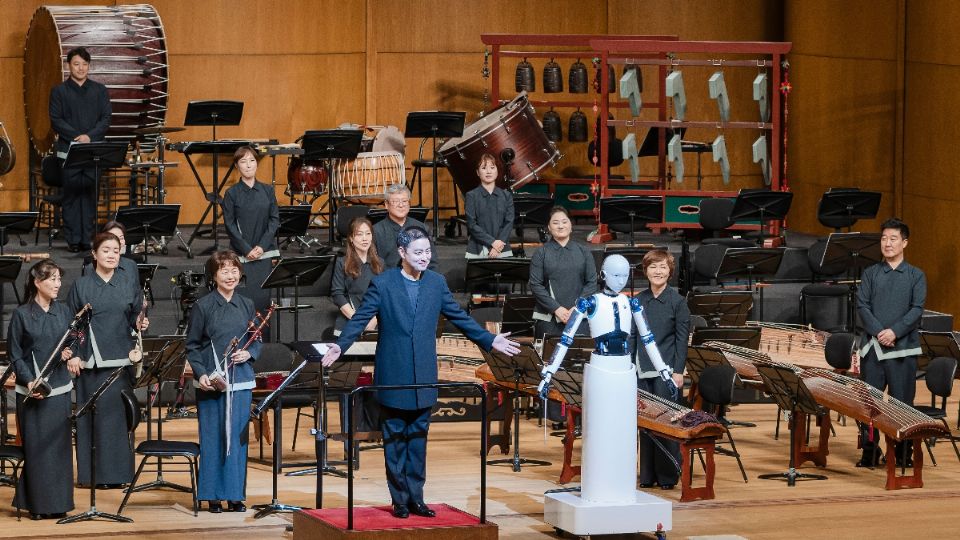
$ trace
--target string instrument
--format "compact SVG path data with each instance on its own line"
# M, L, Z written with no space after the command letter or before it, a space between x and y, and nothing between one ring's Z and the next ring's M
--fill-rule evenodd
M8 256L13 256L21 258L23 262L30 262L34 260L40 260L50 258L50 254L43 252L33 252L29 253L13 253ZM0 184L0 188L2 188L2 184Z
M36 393L46 398L52 389L49 383L49 378L62 360L62 351L66 348L71 348L78 343L82 343L85 338L84 330L89 324L92 313L91 304L87 303L77 312L66 330L52 351L48 359L36 377L37 382L33 388L33 392L25 395L24 403L33 398L32 393Z
M716 418L701 411L696 411L643 390L637 390L637 417L638 427L680 439L695 439L705 437L719 438L723 436L725 430Z
M806 367L829 368L824 352L826 341L830 337L830 333L814 329L803 325L747 321L746 326L759 328L761 332L759 350L765 353L773 360Z
M247 350L254 342L260 340L264 329L268 324L269 320L278 306L272 302L265 315L261 315L258 311L253 321L249 321L246 332L249 336L242 346L239 346L240 342L240 337L234 337L225 349L223 357L225 365L223 376L219 373L215 373L209 377L210 384L220 391L228 390L229 384L229 369L235 364L232 359L232 355L238 352Z
M141 311L137 318L137 324L136 341L133 349L128 353L128 357L133 364L137 365L137 371L136 378L139 378L142 373L143 347L141 324L143 320L147 317L147 295L149 287L149 278L144 283L142 290L143 294L143 303Z

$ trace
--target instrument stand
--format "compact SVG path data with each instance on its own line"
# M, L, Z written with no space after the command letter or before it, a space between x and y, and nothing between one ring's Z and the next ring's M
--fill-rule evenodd
M659 223L663 221L663 198L646 196L601 197L599 204L600 212L600 223L608 226L615 225L629 225L629 244L632 248L635 243L635 232L637 227L646 228L648 223Z
M100 176L102 170L120 167L125 161L129 146L129 142L114 142L101 141L86 143L71 143L63 164L63 168L94 168L94 190L95 204L93 220L96 226L99 215ZM106 208L109 212L109 200Z
M866 267L879 262L883 260L880 244L880 233L865 233L854 232L850 233L831 233L828 237L820 265L836 264L854 271L854 278L850 284L850 296L851 300L848 304L848 328L855 329L856 315L856 299L862 270Z
M216 129L218 125L225 126L239 126L242 116L244 103L237 101L215 100L211 101L189 101L185 114L184 126L212 126L212 142L217 143ZM212 226L213 246L201 253L206 254L220 250L218 225L220 204L220 192L225 184L225 180L234 168L232 164L228 170L222 183L219 174L219 159L221 150L230 150L214 144L212 153L213 183L212 190L207 192L192 161L187 153L188 163L205 193L208 205L187 243L189 257L189 248L203 223L208 212L212 209ZM244 144L239 144L233 151Z
M430 138L432 142L432 176L433 198L432 208L433 216L433 230L434 242L439 241L439 196L437 159L441 159L437 153L437 139L459 137L463 135L466 113L462 112L438 111L416 111L408 113L404 133L404 138Z
M37 220L39 212L34 211L32 212L6 212L0 213L0 256L4 256L4 247L8 239L8 234L12 233L18 235L28 234L32 231Z
M548 194L532 193L514 193L513 197L514 201L514 223L518 226L520 237L520 243L514 251L515 256L526 257L524 245L525 241L524 234L526 225L532 225L537 226L541 239L543 228L549 224L549 212L555 203L552 196Z
M121 522L134 522L131 518L115 514L98 511L96 507L96 492L97 488L96 469L97 450L96 441L96 403L103 394L119 377L125 371L126 367L120 367L113 371L110 375L93 394L71 417L75 424L80 417L89 412L91 417L91 443L90 466L90 509L82 513L60 519L56 524L65 524L98 519L98 518Z
M799 375L790 368L779 366L757 366L761 378L765 383L771 394L782 410L789 411L791 436L790 445L790 458L789 469L785 472L758 475L760 479L775 480L786 480L788 486L795 486L797 480L826 480L827 476L798 472L796 468L796 450L799 443L797 439L800 430L798 424L801 415L810 415L816 417L821 409Z
M471 290L470 285L477 283L495 283L496 307L500 307L501 284L520 284L524 289L529 280L530 258L516 258L474 259L466 259L465 281L469 293Z
M755 220L759 221L760 226L759 233L759 245L763 246L765 230L765 222L770 221L782 222L789 210L793 199L793 193L785 191L774 191L767 189L756 189L754 190L740 190L735 200L729 219L733 222Z
M287 287L294 287L294 304L290 307L294 315L294 341L299 341L299 291L301 286L312 286L334 261L334 255L314 255L282 259L274 267L261 285L262 289L281 289ZM276 329L279 338L280 325L278 321ZM288 309L280 307L278 311Z
M724 253L716 274L715 278L719 284L722 278L732 277L737 278L746 277L748 289L753 293L755 280L768 276L772 277L776 274L782 261L784 249L780 248L728 248ZM759 301L756 305L756 319L763 321L763 287L758 283L756 288L759 289Z
M753 306L753 298L752 293L729 292L720 292L694 294L688 298L688 304L692 315L702 316L712 327L725 326L743 326L747 321L749 312Z
M529 345L521 345L519 353L512 357L507 357L496 351L482 351L483 356L497 380L505 381L509 380L513 382L513 386L511 399L513 403L513 444L514 454L512 458L497 459L487 461L487 465L511 465L514 472L521 472L521 465L542 466L550 466L551 462L520 457L519 442L521 385L530 386L537 386L541 379L540 374L541 364L540 359L535 350Z
M177 231L177 225L181 204L155 204L157 205L134 206L121 207L117 211L115 219L126 227L125 239L130 246L142 242L144 246L144 263L148 262L148 255L147 242L153 235L166 236L173 236ZM184 247L190 254L190 246L184 243ZM183 242L182 237L178 238Z
M335 218L337 206L336 201L337 194L333 191L333 159L355 160L361 147L363 131L350 129L344 130L337 129L335 130L314 130L305 132L302 138L303 162L312 161L322 161L326 170L328 183L328 231L329 235L328 240L331 246L334 242Z

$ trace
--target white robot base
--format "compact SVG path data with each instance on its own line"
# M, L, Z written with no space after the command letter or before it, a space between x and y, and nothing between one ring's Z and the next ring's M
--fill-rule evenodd
M672 529L672 502L638 490L633 501L596 503L584 500L578 492L565 492L549 493L545 495L544 516L545 522L560 531L579 536L610 534L624 534L642 532L659 532L658 536Z

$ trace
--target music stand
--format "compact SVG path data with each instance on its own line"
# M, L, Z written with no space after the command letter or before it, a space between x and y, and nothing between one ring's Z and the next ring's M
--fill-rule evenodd
M181 204L155 204L140 206L125 206L117 209L115 219L125 227L126 231L124 236L127 243L131 245L140 243L144 243L144 262L148 262L148 251L146 243L153 235L162 236L174 236L176 232ZM188 254L191 249L187 246Z
M501 283L525 285L529 281L530 259L523 258L484 259L468 259L466 263L465 280L468 290L473 282L492 282L496 283L497 306L500 306L500 287Z
M753 305L753 293L729 292L710 292L712 293L692 294L687 301L691 314L704 317L711 326L742 326L747 322L749 312Z
M785 191L775 191L764 189L748 190L744 189L739 191L730 214L730 222L758 220L760 225L759 236L759 244L763 246L764 234L765 221L783 221L789 211L794 193Z
M316 242L316 239L309 237L308 232L312 211L312 206L307 204L299 205L287 205L278 207L279 219L280 223L276 234L278 246L288 245L293 239L300 245L302 254L304 249Z
M710 346L706 346L701 343L688 346L687 350L686 367L687 373L690 377L693 384L699 385L700 375L705 368L712 365L720 365L729 364L722 352Z
M754 350L759 350L761 335L761 328L752 326L747 327L705 327L695 328L692 330L691 345L701 345L707 342L714 341L721 342Z
M292 308L294 315L294 341L298 341L299 333L299 290L301 286L312 286L334 260L334 255L314 256L316 255L282 259L274 267L261 285L265 289L277 289L288 287L294 287L294 304Z
M495 378L501 381L512 381L513 385L511 398L513 405L514 454L512 458L499 459L487 461L488 465L510 464L514 472L521 472L521 465L544 466L550 466L550 462L532 459L522 458L519 449L520 409L520 385L531 386L537 386L540 381L541 360L531 345L521 344L519 353L511 357L502 354L495 350L488 351L481 351L484 358Z
M500 332L509 332L512 337L526 336L533 337L534 333L535 321L533 318L533 314L536 303L535 297L531 295L507 295L504 300L501 313L501 323Z
M545 193L513 193L514 209L514 222L519 230L520 244L514 252L516 256L526 257L524 245L525 240L524 235L526 225L534 225L541 229L549 224L550 211L555 203L552 195Z
M957 337L953 332L930 332L921 330L919 333L922 356L928 360L921 365L918 364L918 369L925 369L926 363L937 357L947 357L960 360L960 344L958 344ZM933 395L932 399L935 403L935 398Z
M129 146L128 142L99 141L86 143L72 142L69 147L63 165L63 169L74 168L94 168L94 195L95 199L94 224L97 221L100 189L100 176L102 170L120 167L125 161Z
M601 198L599 203L600 211L600 223L605 224L616 230L615 225L629 225L630 247L635 245L635 231L637 227L646 228L648 223L659 223L663 221L663 197L639 196L623 196L621 197L607 197Z
M818 208L818 219L822 222L846 222L848 230L857 221L861 219L874 219L878 212L882 194L878 192L870 192L855 190L834 190L826 191L822 196ZM836 227L834 232L840 232L841 227Z
M724 253L715 277L718 283L724 278L728 277L739 278L746 277L748 281L748 290L753 291L754 279L775 275L780 267L785 249L779 248L728 248ZM763 287L758 287L760 296L757 314L757 320L763 320Z
M15 255L13 256L0 256L0 306L2 306L3 294L2 288L4 283L10 283L14 291L18 306L21 302L19 293L16 287L16 282L23 264L23 259L19 256ZM3 321L3 310L0 308L0 336L1 338L6 327Z
M459 137L463 135L466 113L462 112L442 111L414 111L407 114L404 136L408 138L431 138L433 148L432 158L433 214L433 228L434 242L439 239L439 195L437 167L437 139Z
M760 479L777 480L786 480L788 486L794 486L797 480L827 480L826 476L817 474L801 473L796 470L796 448L801 441L797 441L799 416L802 414L815 416L820 412L820 408L801 378L793 369L783 366L769 365L758 365L757 369L769 392L781 409L790 412L790 457L789 468L786 472L765 474L758 475Z
M334 130L309 130L304 133L301 144L304 153L302 157L303 162L318 161L323 162L328 179L333 179L333 171L332 160L337 159L351 160L356 158L361 148L363 131L351 129L336 129ZM336 208L336 199L339 195L334 193L332 181L328 191L328 216L329 244L334 244L334 227Z
M847 232L849 233L831 233L828 237L820 263L822 267L828 264L846 268L854 271L850 286L851 298L856 299L862 270L866 267L879 262L883 260L880 244L880 233ZM848 328L855 328L856 310L855 301L848 304Z
M39 212L6 212L0 213L0 256L3 256L4 246L8 240L7 234L11 233L19 235L23 234L27 234L32 231L38 218Z
M60 519L56 524L64 524L92 520L99 518L121 522L133 522L132 519L121 515L98 511L96 507L96 492L97 488L96 469L97 450L96 437L96 412L97 402L106 391L119 377L125 371L126 367L120 367L113 371L88 400L70 416L74 423L81 417L89 412L91 416L91 434L90 473L90 509L82 513Z

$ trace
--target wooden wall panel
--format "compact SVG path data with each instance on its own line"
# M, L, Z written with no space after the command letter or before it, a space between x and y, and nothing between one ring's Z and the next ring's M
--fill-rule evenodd
M16 156L16 163L13 170L0 178L3 187L0 191L0 210L26 210L28 203L27 175L29 142L24 113L22 80L23 62L21 58L0 57L0 120L11 140Z
M608 0L609 34L676 34L685 40L721 40L778 41L782 38L782 3L771 0L714 0L708 3L685 0Z

